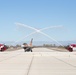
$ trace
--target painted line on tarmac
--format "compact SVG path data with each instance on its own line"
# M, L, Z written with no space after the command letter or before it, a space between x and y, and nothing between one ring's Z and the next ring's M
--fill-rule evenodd
M60 59L54 56L52 57L60 61L65 63L66 64L75 68L76 68L76 66L73 65Z
M10 59L18 56L22 54L20 53L15 55L2 60L0 60L0 62L2 62L6 60L9 60Z
M34 57L35 56L33 56L30 63L28 70L26 75L30 75L29 74L31 67Z

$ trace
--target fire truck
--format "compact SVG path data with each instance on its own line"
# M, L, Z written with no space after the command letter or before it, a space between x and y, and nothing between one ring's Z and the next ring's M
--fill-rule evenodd
M9 47L3 44L0 44L0 50L1 52L7 50L8 48Z
M76 50L76 44L70 44L67 48L68 51L72 52Z

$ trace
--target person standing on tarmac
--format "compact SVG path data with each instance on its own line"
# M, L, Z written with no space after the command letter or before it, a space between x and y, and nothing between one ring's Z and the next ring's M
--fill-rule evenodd
M32 38L30 44L25 43L24 42L22 46L25 52L27 52L31 51L32 53L32 43L33 39Z

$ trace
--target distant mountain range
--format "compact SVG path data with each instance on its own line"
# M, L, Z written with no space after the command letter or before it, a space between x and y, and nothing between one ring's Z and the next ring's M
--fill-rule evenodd
M52 44L59 45L61 45L56 43L56 42L42 41L33 41L33 45L34 45L38 46L39 44L39 46L45 44ZM24 43L24 41L20 42L8 41L0 41L0 43L8 45L15 45L19 44L20 45ZM60 43L65 46L66 45L72 44L76 44L76 40L72 40L74 41L57 41ZM29 41L25 42L28 43L29 43Z

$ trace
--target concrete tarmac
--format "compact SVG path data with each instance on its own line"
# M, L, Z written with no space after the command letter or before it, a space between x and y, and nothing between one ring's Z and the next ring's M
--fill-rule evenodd
M0 55L0 75L76 75L76 52L60 52L44 48L35 48L34 47L33 52L24 52L24 51L23 49L14 51L9 51L1 52Z

